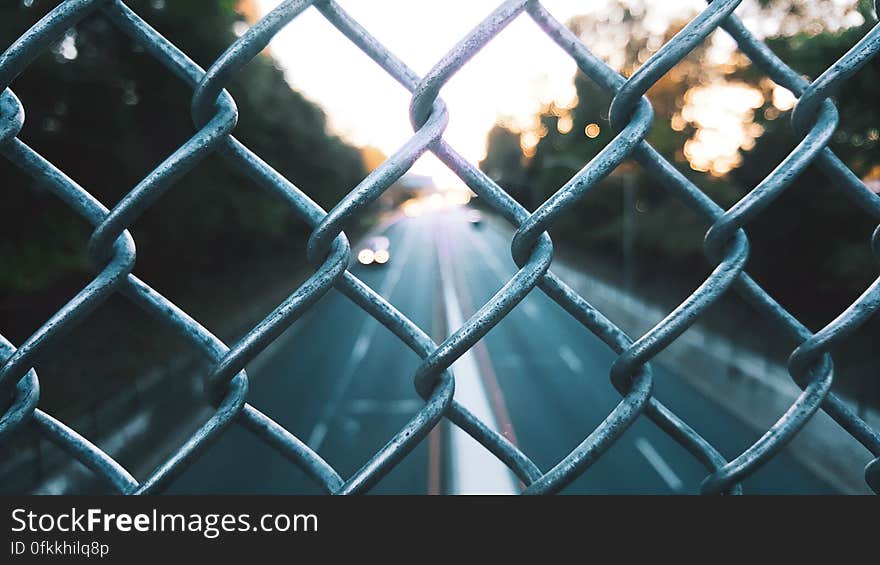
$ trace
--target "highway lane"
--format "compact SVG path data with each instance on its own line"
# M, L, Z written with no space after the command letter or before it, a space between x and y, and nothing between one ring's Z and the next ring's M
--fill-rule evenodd
M547 470L585 438L621 399L607 376L616 356L600 341L540 291L532 291L484 340L504 397L519 445L543 470ZM571 493L696 493L706 472L698 462L645 417L640 418L600 460L564 491ZM691 425L729 459L743 451L760 436L756 431L720 408L673 374L654 364L655 396ZM474 306L484 303L516 270L509 252L509 236L487 225L477 233L452 213L447 222L460 227L446 230L466 282L465 293L471 294ZM834 491L784 452L744 482L746 493L830 493Z
M318 450L344 477L351 474L392 436L418 408L420 400L413 390L412 376L420 360L390 333L333 290L304 319L299 321L249 368L251 382L250 402ZM539 291L534 291L504 320L484 338L472 353L472 362L455 365L457 379L479 379L497 426L546 471L591 432L621 398L607 378L615 354ZM357 275L438 340L450 307L441 290L444 284L454 286L456 305L466 317L489 298L516 270L509 256L509 237L488 224L478 228L469 225L461 211L448 211L403 220L388 229L392 259L385 267L353 267ZM597 463L564 491L568 493L664 493L695 492L706 472L691 456L643 417ZM233 427L172 485L171 493L315 493L320 492L298 468L239 427ZM443 434L433 434L371 492L380 493L449 492L456 472L464 468L483 475L490 473L445 428ZM655 394L729 457L743 451L759 434L659 366L655 368ZM745 482L747 493L832 492L830 488L784 453ZM443 261L444 273L440 274L437 261Z
M249 402L315 448L344 477L350 476L394 435L416 411L421 401L414 389L412 378L420 359L391 333L333 289L313 309L279 338L279 345L258 356L249 368L250 382ZM208 451L173 484L170 493L320 493L320 489L297 467L239 426L232 426ZM353 266L354 272L422 328L432 329L436 262L430 232L414 222L402 222L390 227L386 234L392 241L392 259L383 267ZM372 493L428 493L429 441L423 441Z

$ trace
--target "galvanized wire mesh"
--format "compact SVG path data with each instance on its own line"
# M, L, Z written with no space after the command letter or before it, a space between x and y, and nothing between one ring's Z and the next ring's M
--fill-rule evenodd
M708 471L700 489L705 493L740 493L742 480L776 455L821 408L875 456L866 468L866 482L880 493L880 436L830 392L834 369L829 350L847 338L880 307L880 278L836 318L814 334L774 300L744 270L750 247L743 229L813 163L866 212L880 223L880 201L827 146L839 119L830 95L880 50L880 25L811 83L799 76L742 25L733 12L741 0L715 0L627 79L608 67L536 0L507 0L447 53L424 77L419 77L332 0L287 0L249 29L204 71L119 0L66 0L28 30L0 56L0 154L47 187L95 228L88 249L97 273L92 281L18 347L0 336L0 386L10 397L0 420L0 442L10 442L29 423L123 494L160 493L230 425L242 425L302 469L329 494L365 493L385 476L444 418L466 431L512 470L530 494L557 492L587 470L641 414L646 416L695 457ZM308 8L317 11L412 94L410 113L414 131L412 138L327 212L232 136L237 117L235 102L223 87L261 51L278 31ZM131 273L135 259L134 242L127 229L189 170L214 152L266 190L280 195L295 213L314 228L306 250L315 272L279 306L235 344L227 346L186 313ZM99 12L193 89L191 111L197 132L109 209L17 137L24 120L24 110L9 85L35 59L87 15ZM39 382L33 367L38 356L51 355L53 339L72 330L112 293L120 294L170 327L213 361L209 381L215 402L212 417L149 476L140 481L88 440L38 408ZM449 116L438 94L445 83L506 26L517 17L529 18L576 62L581 71L614 96L609 116L616 137L559 190L531 214L442 138ZM423 359L413 381L425 403L404 427L351 477L344 478L301 440L247 402L248 378L243 367L333 287L385 326ZM429 150L517 229L510 248L519 271L468 320L440 345L348 270L350 249L343 229ZM453 400L454 378L448 368L537 287L618 354L609 374L622 400L579 445L551 469L541 470L525 453ZM553 245L546 231L568 208L627 158L633 159L697 214L713 223L705 238L705 254L714 270L690 296L645 334L633 340L550 270ZM791 122L800 143L763 181L732 207L724 211L644 140L655 118L645 92L717 28L725 30L759 70L799 97ZM704 311L728 292L736 292L765 314L772 327L800 342L788 360L789 373L803 391L789 409L749 448L730 461L652 395L651 360L696 321ZM869 243L880 258L880 228Z

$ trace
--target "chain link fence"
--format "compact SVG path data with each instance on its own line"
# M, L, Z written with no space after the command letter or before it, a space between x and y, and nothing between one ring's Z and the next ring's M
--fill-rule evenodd
M65 0L0 54L0 153L94 226L88 252L96 271L95 277L22 344L14 345L0 335L1 443L15 442L17 433L31 425L122 494L160 493L229 426L241 425L299 467L329 494L366 493L396 466L444 419L464 430L511 469L529 494L556 493L590 468L641 414L648 417L706 468L702 493L741 493L741 481L777 454L820 409L874 454L864 473L871 490L880 493L880 436L830 392L835 367L828 350L849 337L880 307L880 279L822 329L813 333L765 292L744 270L750 247L744 229L811 164L818 166L838 189L880 224L880 199L826 146L837 128L838 114L830 96L880 51L880 26L876 26L816 80L807 82L745 28L733 13L741 0L714 0L627 79L610 68L536 0L506 0L443 57L424 77L418 76L332 0L286 0L242 35L205 72L119 0ZM236 104L224 87L285 25L309 8L315 10L412 94L410 112L414 135L328 212L233 137L237 116ZM17 137L24 123L24 109L9 85L28 65L82 19L97 11L193 89L191 111L197 132L109 209ZM135 243L128 230L182 175L214 152L260 187L279 195L313 230L306 250L313 274L237 343L227 346L194 319L133 274ZM615 97L609 111L615 139L531 214L445 141L443 135L449 116L439 93L445 83L506 26L517 17L529 18L576 62L580 70ZM117 292L176 331L177 335L212 361L208 382L214 407L210 418L147 477L140 481L89 440L38 408L39 378L33 367L39 358L52 354L53 340L75 328L106 299ZM247 402L248 377L243 368L331 289L336 289L388 329L423 359L412 380L424 403L408 423L352 476L343 477L300 439ZM344 229L425 153L432 152L486 203L517 228L510 250L520 270L490 300L440 345L348 270L350 251ZM455 380L448 368L537 287L618 355L609 376L622 398L596 429L551 469L541 469L523 452L453 399ZM631 338L550 270L553 245L546 231L568 208L627 158L633 159L694 212L712 223L705 237L705 255L714 270L691 295L643 336ZM645 92L719 27L729 34L757 68L799 97L791 122L800 143L764 180L731 208L724 211L644 140L655 118ZM803 392L774 425L730 462L683 420L653 397L650 361L727 292L736 292L767 317L769 327L801 343L790 355L787 368ZM869 243L880 259L880 228Z

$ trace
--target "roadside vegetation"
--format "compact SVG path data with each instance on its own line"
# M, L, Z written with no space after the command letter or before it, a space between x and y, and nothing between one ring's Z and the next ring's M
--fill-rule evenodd
M705 42L648 91L656 115L647 141L722 207L729 207L753 189L801 140L789 127L794 97L721 42ZM825 325L854 301L878 275L878 264L869 247L875 223L815 167L810 167L779 199L746 228L752 246L747 270L783 305L815 331ZM583 262L589 271L674 307L704 279L712 267L703 256L702 243L709 226L635 164L628 162L584 196L550 231L561 251ZM501 121L490 134L487 155L480 167L531 210L542 203L612 140L615 134L607 119L612 96L580 73L575 78L577 97L570 105L549 104L529 128L515 128ZM743 6L737 13L765 31L759 34L782 60L807 77L816 78L877 24L872 1L853 3L768 0ZM644 25L663 7L641 0L624 0L596 15L574 18L568 26L613 67L628 76L688 22L693 14L685 14L661 33ZM873 59L835 95L841 123L830 146L869 187L880 187L880 111L875 100L880 83L880 59ZM838 356L837 386L877 403L880 397L877 381L876 339L880 332L876 316ZM740 302L727 300L715 320L725 331L784 362L794 343L768 343L767 332L742 329L762 327L762 319Z
M195 133L190 112L192 90L98 13L81 22L13 82L12 89L22 101L27 117L20 138L111 208L161 161ZM238 336L243 323L266 312L296 286L309 230L278 197L268 193L212 155L181 179L131 228L137 247L137 263L133 272L227 340ZM3 194L0 214L0 333L19 345L93 277L86 251L92 228L52 194L5 159L0 159ZM324 207L330 208L367 174L360 151L329 132L323 111L291 88L267 51L245 68L228 87L240 111L235 136ZM40 361L41 407L61 418L90 409L126 386L135 377L187 352L187 347L164 327L119 297L114 297L54 348L52 357ZM205 69L248 27L231 0L189 2L146 0L130 0L125 3ZM0 52L58 3L48 0L14 1L0 5Z

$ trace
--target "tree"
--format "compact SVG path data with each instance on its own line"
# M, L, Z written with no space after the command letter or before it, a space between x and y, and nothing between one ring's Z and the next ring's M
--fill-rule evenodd
M729 207L758 185L802 139L791 132L789 106L774 99L784 92L741 55L720 62L707 51L716 47L709 43L682 61L647 92L656 114L648 140L660 153L722 207ZM852 303L878 275L878 265L869 248L874 221L814 166L810 167L765 211L745 227L752 245L747 271L785 307L811 328L822 327ZM574 78L578 102L568 113L550 106L541 113L538 132L494 131L481 167L502 184L513 175L525 176L532 207L544 201L612 140L613 134L606 118L611 97L580 73ZM855 6L828 1L768 0L737 11L779 57L800 73L815 79L861 38L877 23L871 2L862 0ZM701 251L707 224L683 207L637 167L624 173L637 184L635 234L639 268L646 283L657 284L657 279L676 281L675 288L690 288L706 276L709 267ZM745 118L756 137L739 148L738 165L709 174L693 170L686 154L687 143L696 136L698 123L685 117L686 101L700 88L715 80L746 85L761 95ZM623 207L619 172L598 183L550 231L556 241L587 258L600 271L619 277ZM874 58L835 95L841 122L830 146L858 176L870 180L880 178L880 113L875 96L880 86L880 58ZM590 46L604 47L606 58L625 74L630 74L685 22L672 23L660 39L644 25L648 5L638 0L615 2L620 8L574 19L569 25ZM876 369L874 340L865 337L849 341L841 366L863 372ZM520 164L512 154L510 139L538 133L534 147L525 142ZM876 337L880 324L875 318L859 335ZM850 372L842 386L855 387L856 380ZM584 135L587 124L596 124L595 136ZM571 127L558 128L560 121L571 118Z
M11 86L26 107L26 123L20 137L110 207L195 132L188 109L193 91L109 23L100 12L85 19L46 54L38 58ZM169 286L188 285L205 273L240 269L247 263L283 253L301 253L307 229L278 198L264 192L213 155L182 179L132 228L138 247L137 273L148 279L170 280ZM235 136L326 208L331 207L366 175L359 152L328 132L323 111L291 89L269 56L258 56L229 87L240 111ZM92 228L6 160L0 158L0 178L4 179L0 248L0 294L36 292L88 272L85 248ZM127 4L205 69L236 39L232 29L239 18L232 0L205 2L164 2L133 0ZM0 49L4 49L56 3L37 0L32 3L6 2L0 9Z

